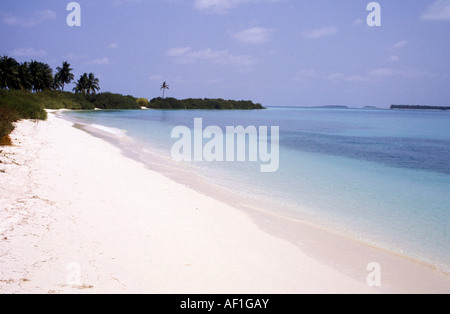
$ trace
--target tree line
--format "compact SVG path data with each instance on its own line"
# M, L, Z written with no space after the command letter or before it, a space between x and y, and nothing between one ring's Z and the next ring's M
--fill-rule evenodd
M52 68L47 64L33 60L26 62L20 63L16 60L4 54L0 59L0 89L13 90L20 90L37 92L42 91L57 90L64 91L65 85L72 83L75 78L71 66L67 61L63 62L61 67L57 67L55 75ZM100 89L100 83L93 73L85 73L76 81L76 85L73 89L73 92L87 95L92 94L96 94Z
M391 110L399 109L402 110L450 110L450 107L438 106L417 105L391 105Z
M246 101L242 100L238 101L234 100L214 99L194 99L192 98L180 100L173 98L163 98L159 97L151 100L147 106L148 108L153 109L186 110L198 109L199 110L257 110L266 109L260 104L256 103L256 104L251 101Z

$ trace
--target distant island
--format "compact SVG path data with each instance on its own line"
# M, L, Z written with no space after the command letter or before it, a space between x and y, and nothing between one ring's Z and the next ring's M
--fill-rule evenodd
M279 106L281 109L281 107L286 108L294 108L311 109L351 109L350 107L342 105L325 105L323 106L296 106L292 107L288 106Z
M195 99L191 98L182 100L180 100L173 98L163 98L159 97L151 100L146 107L150 109L158 109L181 110L250 110L259 110L266 109L260 104L256 104L251 101L242 100L238 101L234 100L214 99Z
M450 110L450 107L438 106L417 105L391 105L390 109L393 110L445 110Z
M347 106L341 105L327 105L323 106L316 107L314 108L327 109L351 109Z

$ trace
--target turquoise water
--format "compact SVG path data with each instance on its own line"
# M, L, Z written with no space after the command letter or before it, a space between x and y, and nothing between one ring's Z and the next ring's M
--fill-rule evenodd
M64 116L82 123L108 127L110 132L126 135L134 141L134 147L143 152L152 152L168 160L172 146L177 140L170 138L173 127L181 125L193 128L194 118L203 118L203 126L217 125L224 130L226 126L280 126L280 166L278 171L273 173L260 173L260 163L218 162L210 163L206 162L186 163L187 167L212 183L225 187L249 198L262 201L272 210L284 215L313 222L381 247L395 251L430 263L445 271L450 271L450 112L333 109L270 108L262 111L123 111L69 112Z

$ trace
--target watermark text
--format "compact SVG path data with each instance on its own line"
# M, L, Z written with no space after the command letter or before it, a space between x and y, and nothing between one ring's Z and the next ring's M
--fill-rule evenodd
M80 27L81 25L81 7L79 3L75 2L70 2L67 6L67 11L71 11L68 15L66 21L68 26L71 27Z
M227 126L225 132L219 126L209 126L203 129L203 121L201 117L194 119L194 130L192 135L191 129L185 126L177 126L172 131L171 137L178 140L172 147L171 156L174 161L197 162L260 162L260 171L265 173L276 172L279 167L279 126L271 126L269 135L269 128L265 126L256 127L252 126L245 127L241 126Z

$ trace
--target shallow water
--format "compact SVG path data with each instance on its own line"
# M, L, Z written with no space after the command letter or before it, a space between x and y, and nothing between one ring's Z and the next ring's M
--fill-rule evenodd
M260 162L190 162L182 165L211 182L249 198L263 201L270 210L295 218L311 221L381 247L433 264L446 271L450 271L450 112L334 109L270 108L262 111L112 111L66 112L64 116L75 121L93 126L122 137L126 134L132 141L133 150L154 163L156 154L162 161L170 159L172 145L178 140L170 138L174 126L186 126L193 130L194 118L202 118L204 127L214 125L225 130L225 126L280 126L280 167L276 173L260 173Z

